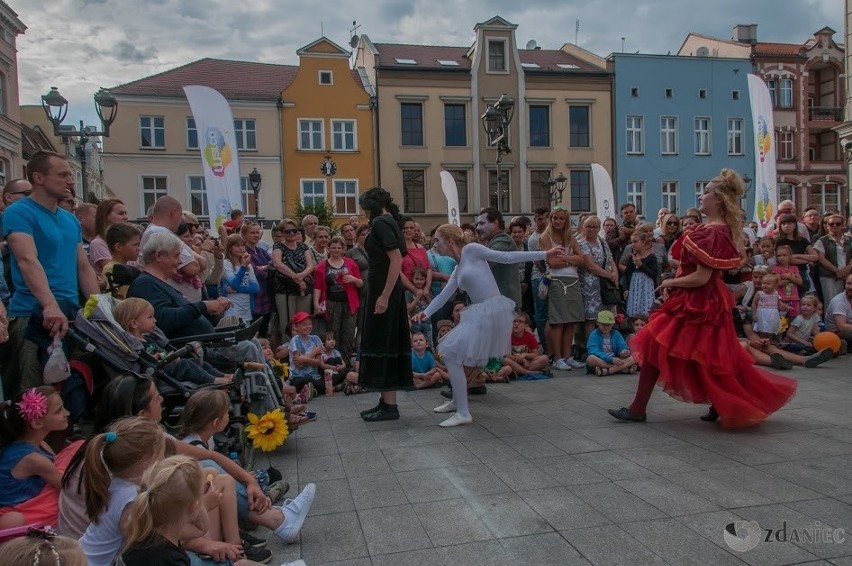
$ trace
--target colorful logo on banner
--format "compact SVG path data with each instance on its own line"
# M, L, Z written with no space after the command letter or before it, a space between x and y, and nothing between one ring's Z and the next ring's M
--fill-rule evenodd
M762 164L767 156L772 149L772 136L768 126L766 118L762 115L758 115L757 142L759 153L759 159Z
M770 189L765 183L761 183L756 192L756 208L757 218L760 228L765 230L774 219L774 213L773 200L770 195Z
M204 135L205 145L203 154L205 161L215 176L224 178L225 170L232 160L231 149L225 141L225 137L219 128L210 125L206 130Z

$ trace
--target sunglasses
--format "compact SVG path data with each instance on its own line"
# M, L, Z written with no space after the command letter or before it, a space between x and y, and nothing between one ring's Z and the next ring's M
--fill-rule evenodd
M830 223L829 221L828 226L833 227L838 227L843 226L843 223L831 222Z
M298 229L292 228L291 229L287 229L283 230L283 233L288 235L292 235L298 233L299 231Z
M667 221L666 224L668 226L675 226L679 225L679 222L677 221Z
M12 192L7 194L14 195L22 195L27 196L27 197L31 195L31 191L19 191L15 192Z

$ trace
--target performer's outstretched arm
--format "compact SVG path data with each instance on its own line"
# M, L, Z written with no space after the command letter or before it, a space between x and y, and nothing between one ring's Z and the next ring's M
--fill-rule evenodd
M441 293L430 302L427 308L423 311L427 318L431 317L436 312L452 297L458 288L457 276L456 272L458 268L453 270L453 271L447 283Z

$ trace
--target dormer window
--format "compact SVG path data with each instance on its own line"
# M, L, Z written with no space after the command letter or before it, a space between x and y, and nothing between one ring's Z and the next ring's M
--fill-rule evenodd
M332 71L322 70L319 73L319 85L333 85L333 76Z
M487 40L488 54L488 72L508 72L506 51L507 43L505 40Z

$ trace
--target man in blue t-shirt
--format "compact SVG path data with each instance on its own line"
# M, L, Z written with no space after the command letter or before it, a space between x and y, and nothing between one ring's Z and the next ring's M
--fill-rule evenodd
M62 155L51 152L37 152L28 163L28 179L32 186L31 194L8 207L3 213L3 234L10 248L11 271L14 290L9 304L10 327L10 339L20 341L21 349L20 371L23 388L42 384L41 368L36 359L36 344L22 338L31 315L43 319L42 326L45 337L64 336L68 329L68 320L80 306L80 294L86 297L99 291L97 279L82 246L82 234L80 224L71 213L59 207L59 202L70 197L74 187L74 177L67 161Z

